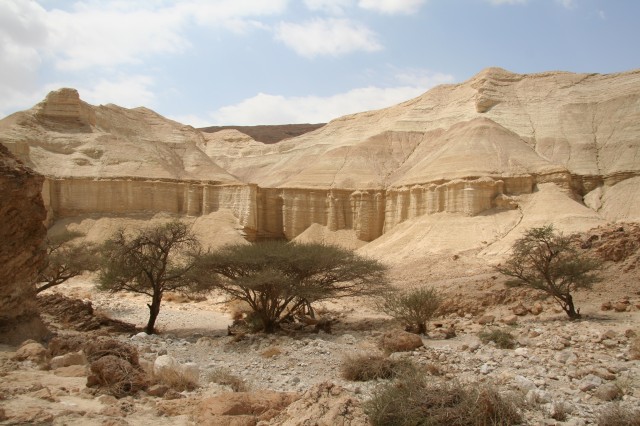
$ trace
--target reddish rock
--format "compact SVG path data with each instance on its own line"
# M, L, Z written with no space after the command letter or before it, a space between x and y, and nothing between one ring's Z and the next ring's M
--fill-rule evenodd
M536 302L529 310L530 313L534 315L538 315L542 313L543 312L543 308L541 303L540 302Z
M512 312L516 315L518 316L522 316L527 315L528 311L526 307L521 303L519 303L519 304L512 308Z
M35 280L39 271L46 262L45 240L46 236L46 229L43 223L46 213L41 194L43 181L43 177L27 167L14 157L4 145L0 144L0 192L2 199L0 206L0 293L0 343L16 344L28 338L39 340L44 336L46 330L38 314L35 296Z

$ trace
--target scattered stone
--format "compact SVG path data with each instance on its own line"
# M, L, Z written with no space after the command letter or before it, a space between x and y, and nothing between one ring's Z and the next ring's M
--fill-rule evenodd
M501 322L507 325L515 325L517 322L517 316L515 315L511 315L509 316L503 317L501 320Z
M612 308L613 310L613 305L611 301L607 301L602 303L600 309L603 311L610 311Z
M157 384L149 387L146 391L147 394L151 396L158 397L162 397L166 394L169 389L169 387L165 385L161 384Z
M87 361L86 357L82 351L68 353L64 355L60 355L55 357L50 360L50 365L51 369L57 369L63 367L67 367L73 365L86 365Z
M520 356L526 358L528 357L528 349L523 347L519 347L514 350L514 354L518 356Z
M622 302L618 302L613 305L614 312L624 312L628 310L629 306L630 305Z
M22 343L15 353L14 359L18 361L30 361L36 364L40 365L46 362L47 356L47 351L42 344L36 342L32 340L27 340Z
M519 389L523 391L528 391L532 390L537 389L537 387L532 380L529 379L521 375L515 375L514 380L515 386Z
M57 368L53 371L54 375L61 377L83 377L87 376L87 365L69 365L71 366Z
M520 316L524 316L528 314L528 311L526 307L521 303L520 303L514 307L511 308L512 311L514 315Z
M583 378L578 384L579 388L582 392L586 392L595 389L603 383L601 378L592 374L589 374Z
M541 303L540 302L536 302L529 310L530 313L537 316L543 312L543 307Z
M495 316L493 315L484 315L478 319L477 323L481 325L485 325L493 323L495 320Z

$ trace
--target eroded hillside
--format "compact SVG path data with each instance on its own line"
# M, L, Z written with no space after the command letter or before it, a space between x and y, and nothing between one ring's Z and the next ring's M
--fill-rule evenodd
M224 210L232 211L247 237L283 236L292 239L316 229L314 236L346 231L354 241L375 242L365 249L375 255L406 251L408 257L442 251L481 250L484 255L500 254L524 227L550 222L566 230L583 230L614 220L640 220L640 155L640 70L608 75L555 72L521 75L490 67L464 83L436 87L420 97L389 108L341 117L312 132L274 144L265 145L233 129L207 134L164 118L144 107L130 110L111 105L97 107L84 103L72 88L54 92L30 110L14 114L0 122L0 140L25 161L47 177L43 194L52 219L91 213L111 214L164 212L197 216ZM455 227L457 236L446 230ZM445 232L441 239L433 233Z

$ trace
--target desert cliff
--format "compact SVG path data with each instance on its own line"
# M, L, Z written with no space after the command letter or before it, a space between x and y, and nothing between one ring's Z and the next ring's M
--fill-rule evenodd
M14 158L5 147L0 145L0 192L2 199L0 206L0 242L0 317L0 343L18 343L27 338L41 338L46 331L40 319L35 299L35 278L46 261L45 244L46 230L43 224L45 212L41 196L42 177L25 166Z
M470 226L486 228L492 243L497 242L516 226L555 221L573 231L616 220L637 220L640 209L638 142L640 115L640 71L608 75L556 72L522 75L490 67L464 83L436 87L423 95L393 107L341 117L313 131L273 144L263 144L234 129L207 134L164 118L146 108L124 109L114 105L94 106L84 103L74 89L60 89L30 110L15 114L0 121L0 139L14 154L46 176L43 193L50 220L87 213L118 214L141 212L165 212L195 216L204 215L223 209L233 211L248 238L275 237L297 238L314 224L325 227L329 233L348 229L356 239L369 243L391 232L404 222L437 221L442 225L449 218L469 218ZM540 202L552 203L554 208L537 207Z

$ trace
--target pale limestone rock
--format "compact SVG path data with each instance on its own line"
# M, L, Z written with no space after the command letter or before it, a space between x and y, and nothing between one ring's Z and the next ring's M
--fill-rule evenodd
M53 92L33 109L0 120L0 142L48 177L43 194L50 219L89 213L117 214L165 212L198 217L222 210L231 211L247 238L277 237L296 238L316 224L324 228L318 238L344 231L352 232L359 241L376 241L387 236L377 247L418 258L423 252L456 251L483 248L482 256L502 255L525 228L552 222L562 231L576 231L612 220L636 220L640 206L638 147L637 140L640 111L640 71L606 75L555 72L521 75L490 67L464 83L439 86L416 98L390 108L341 117L315 131L271 145L262 144L233 129L207 134L164 118L145 108L126 109L111 105L97 107L84 103L73 88ZM433 237L435 223L439 226L452 222L457 229L423 249L426 236ZM451 222L437 216L456 217Z

